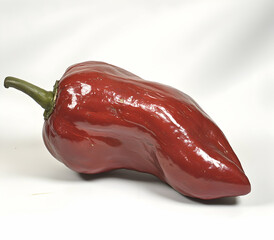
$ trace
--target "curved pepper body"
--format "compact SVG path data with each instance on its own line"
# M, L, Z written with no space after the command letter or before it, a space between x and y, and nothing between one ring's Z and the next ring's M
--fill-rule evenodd
M211 199L229 196L235 196L247 194L250 190L250 184L237 157L220 129L191 97L171 87L153 82L146 81L131 73L115 66L100 62L85 62L69 67L59 82L58 91L54 110L48 120L44 124L43 136L45 144L52 155L70 168L80 173L93 174L123 168L153 174L182 194L192 197L204 199Z

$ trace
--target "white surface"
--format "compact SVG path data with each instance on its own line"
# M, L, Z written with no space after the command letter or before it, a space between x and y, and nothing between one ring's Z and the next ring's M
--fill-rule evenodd
M206 202L194 201L182 196L152 176L126 171L118 171L84 179L51 157L42 143L43 110L32 100L15 90L0 88L0 190L1 194L0 215L0 239L92 239L233 239L257 237L270 239L273 235L274 207L274 163L273 158L274 136L274 2L270 0L215 0L121 1L50 0L46 1L31 0L23 1L1 0L0 5L0 46L1 80L8 75L20 77L49 90L69 65L86 60L101 60L124 68L146 79L171 85L191 95L215 121L224 132L241 161L252 185L252 193L240 198Z

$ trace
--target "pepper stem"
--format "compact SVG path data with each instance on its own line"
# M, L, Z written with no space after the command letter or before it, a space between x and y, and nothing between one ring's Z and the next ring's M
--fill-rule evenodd
M44 116L45 119L48 119L53 110L55 103L56 94L57 90L57 86L58 82L57 81L55 85L53 91L47 91L32 84L20 79L14 77L10 77L10 76L5 78L4 82L4 86L7 88L11 87L21 91L25 93L31 97L33 99L44 109L45 109Z

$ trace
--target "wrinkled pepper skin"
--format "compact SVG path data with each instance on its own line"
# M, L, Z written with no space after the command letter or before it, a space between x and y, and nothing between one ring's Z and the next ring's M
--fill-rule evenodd
M178 90L168 86L144 80L133 74L118 67L101 62L90 61L73 65L68 68L59 82L54 110L48 119L44 121L43 135L44 143L52 155L70 168L79 173L94 174L122 168L153 174L179 192L187 196L203 199L212 199L230 196L244 195L250 192L250 184L237 157L220 129L192 98Z

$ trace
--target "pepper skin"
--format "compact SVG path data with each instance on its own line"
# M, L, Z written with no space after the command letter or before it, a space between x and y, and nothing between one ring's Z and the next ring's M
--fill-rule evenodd
M184 195L202 199L212 199L230 196L244 195L250 192L250 184L238 159L221 130L191 97L171 87L161 84L144 80L125 70L115 66L101 62L91 61L77 64L68 68L58 84L56 94L51 93L51 107L46 108L43 132L44 143L51 154L70 168L79 173L92 174L123 168L153 174ZM8 83L12 78L8 77L5 81L5 87L21 88Z

